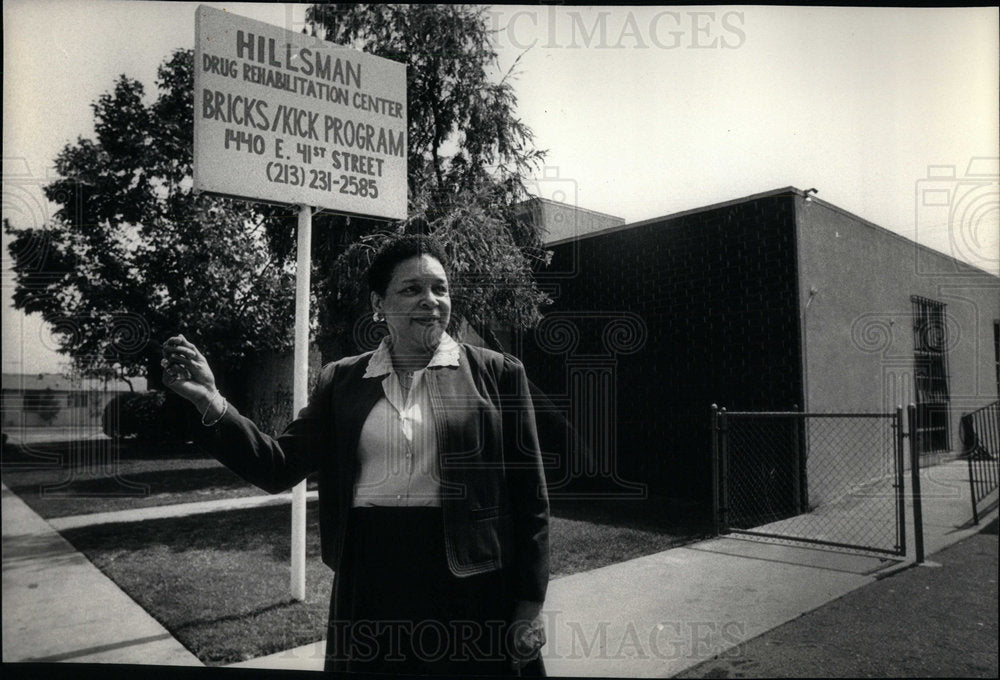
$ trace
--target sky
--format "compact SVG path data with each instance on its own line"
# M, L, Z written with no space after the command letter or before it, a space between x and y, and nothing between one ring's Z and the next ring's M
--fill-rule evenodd
M876 8L721 6L580 7L569 5L525 6L492 6L486 16L496 34L499 78L517 59L518 114L534 132L536 147L548 150L545 164L528 185L538 194L636 222L784 187L816 188L820 198L872 222L995 273L1000 273L1000 189L997 184L997 158L1000 154L1000 55L997 8ZM195 3L92 0L5 0L3 6L3 216L18 226L42 225L52 212L40 189L52 176L52 161L63 145L94 134L91 105L123 73L144 83L152 94L157 66L177 47L193 47ZM14 311L10 303L13 282L4 235L3 274L3 373L53 371L64 361L41 320ZM203 3L296 31L302 28L305 5ZM922 203L923 190L949 188L948 205L928 207Z

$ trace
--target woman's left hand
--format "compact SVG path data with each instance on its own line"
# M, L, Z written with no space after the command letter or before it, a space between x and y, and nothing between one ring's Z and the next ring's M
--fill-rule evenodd
M511 624L512 643L512 667L517 670L540 655L540 651L546 642L544 626L541 616L542 603L520 600L516 602L513 620Z

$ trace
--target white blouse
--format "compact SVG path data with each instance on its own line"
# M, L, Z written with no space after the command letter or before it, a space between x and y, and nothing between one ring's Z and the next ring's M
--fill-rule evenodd
M402 388L399 375L393 366L389 349L389 337L385 338L370 358L364 378L374 378L384 374L382 384L384 395L374 406L362 427L358 449L359 461L359 474L354 487L353 507L390 506L440 506L440 480L437 437L426 373L435 367L459 365L460 346L445 332L427 367L413 373L412 384L408 393Z

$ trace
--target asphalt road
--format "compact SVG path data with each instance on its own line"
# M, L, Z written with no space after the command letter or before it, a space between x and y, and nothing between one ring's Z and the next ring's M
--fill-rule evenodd
M998 677L998 523L996 518L979 533L928 557L929 563L941 565L908 568L866 586L741 645L722 658L711 659L676 676L680 678L857 677Z

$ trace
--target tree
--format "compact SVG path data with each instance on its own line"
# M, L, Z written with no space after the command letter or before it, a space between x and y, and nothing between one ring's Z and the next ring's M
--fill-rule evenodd
M83 375L106 377L110 371L127 376L146 375L152 388L159 384L158 339L180 331L198 344L225 376L238 374L242 360L255 351L288 349L292 341L295 218L292 209L192 195L193 62L191 50L176 50L159 69L155 102L145 104L143 84L123 76L94 104L95 136L66 146L55 160L59 178L44 188L47 197L59 206L51 223L41 229L4 226L15 237L11 246L16 280L14 307L47 317L63 346ZM522 178L544 155L532 147L531 131L516 117L512 70L496 81L489 74L498 61L481 7L320 5L307 10L313 30L378 55L408 62L409 219L397 224L327 215L316 216L313 249L313 292L318 300L319 342L326 360L355 351L370 328L362 273L378 245L393 232L424 230L443 241L453 264L454 318L483 329L492 320L522 328L533 326L546 299L534 283L531 269L547 259L533 226L517 216L517 204L526 197Z
M323 303L320 328L341 339L365 329L366 296L360 277L380 243L393 231L432 233L443 242L453 264L454 317L459 323L464 319L489 337L488 324L493 320L519 328L533 327L539 317L539 307L549 300L535 285L532 269L548 261L535 227L518 214L518 205L527 198L523 179L545 156L533 147L532 131L516 116L516 97L513 87L514 67L497 79L498 61L485 14L485 6L320 4L307 8L306 18L314 35L407 64L409 219L391 228L366 220L354 220L342 239L318 246L317 253L325 260L319 284ZM322 229L320 234L337 234L336 229Z
M225 371L236 372L242 360L255 349L287 349L291 340L293 267L267 243L270 235L279 232L280 212L243 202L193 195L191 188L193 97L192 51L177 50L159 67L157 84L158 96L152 104L145 104L143 84L123 76L93 104L95 137L66 145L54 161L59 178L43 188L48 199L58 206L50 223L41 228L17 228L5 220L5 229L14 237L11 247L16 284L13 305L29 313L40 313L50 322L62 348L84 375L106 377L110 370L128 376L146 375L154 387L160 377L158 340L180 331L195 342Z

